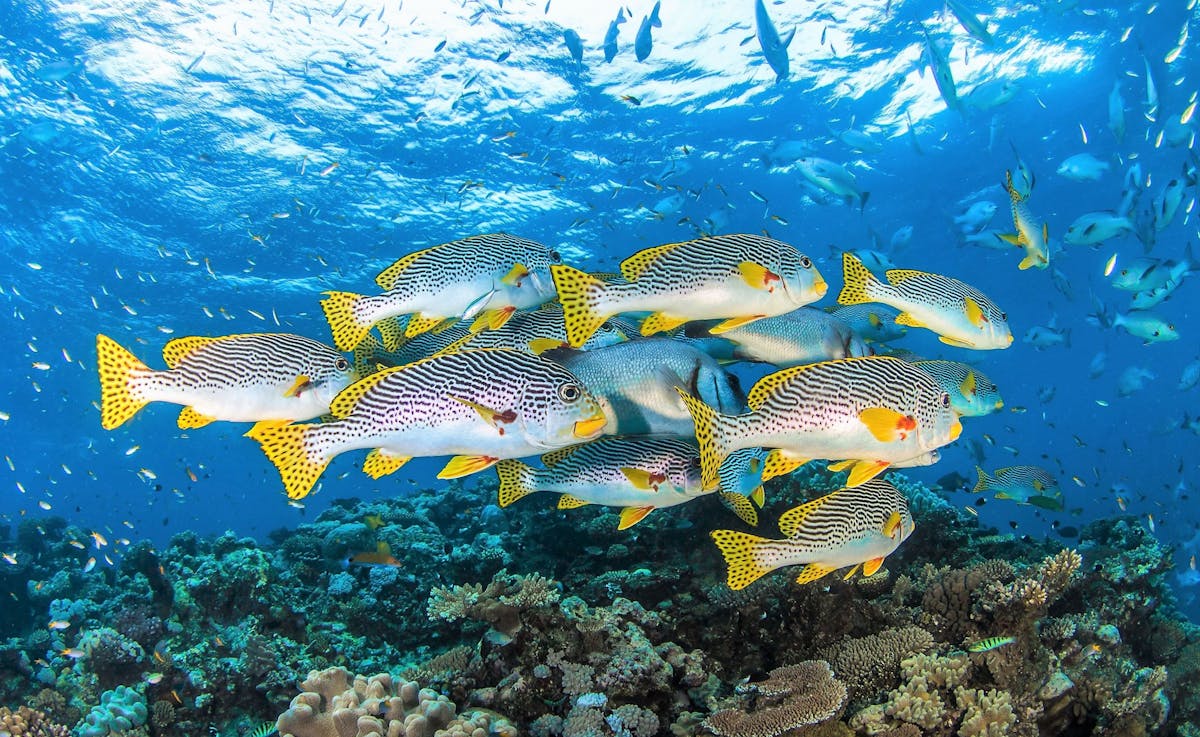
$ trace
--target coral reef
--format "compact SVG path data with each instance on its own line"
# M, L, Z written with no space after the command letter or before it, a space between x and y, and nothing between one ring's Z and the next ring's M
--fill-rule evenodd
M589 507L565 513L550 506L504 511L494 505L495 485L455 483L427 494L367 502L340 500L313 522L273 533L270 541L179 533L164 549L133 543L113 567L84 572L89 534L59 518L23 520L11 530L20 563L0 576L6 628L0 647L0 702L57 736L60 724L86 736L123 730L148 737L246 734L265 721L297 737L422 734L463 737L528 733L537 737L690 737L697 734L814 735L1181 735L1200 720L1200 630L1177 614L1166 580L1171 557L1135 519L1104 520L1081 528L1073 550L976 527L977 522L910 479L889 475L912 498L917 530L875 577L800 587L784 575L769 575L742 591L730 592L706 531L730 522L717 499L702 499L619 533L613 510ZM767 518L836 486L838 478L812 468L773 484ZM362 565L352 558L389 547L394 564Z
M0 735L7 737L67 737L69 731L67 727L55 723L44 713L26 706L20 706L15 711L5 707L0 707Z

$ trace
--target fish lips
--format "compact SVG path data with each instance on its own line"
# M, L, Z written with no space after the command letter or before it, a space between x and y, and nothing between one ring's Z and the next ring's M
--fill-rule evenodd
M608 422L607 418L602 410L597 410L594 414L587 418L575 422L573 428L573 433L577 438L584 439L591 439L601 434Z

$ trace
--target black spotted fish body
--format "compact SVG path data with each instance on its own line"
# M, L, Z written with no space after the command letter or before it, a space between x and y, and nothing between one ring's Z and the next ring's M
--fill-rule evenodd
M259 423L246 434L257 441L280 472L290 498L305 497L334 456L356 449L371 449L362 469L374 479L395 471L413 457L454 455L438 478L454 478L483 470L499 460L543 453L598 436L606 421L597 402L566 369L548 360L524 352L500 349L451 353L380 371L346 388L330 405L336 420L319 424Z
M102 424L107 430L120 426L149 402L165 402L184 405L177 422L182 429L201 427L213 421L254 422L265 420L302 421L326 414L334 397L354 380L354 373L346 357L328 346L302 336L280 333L265 333L211 337L193 336L169 340L162 352L169 369L161 372L148 367L109 337L97 335L98 364L102 391Z
M619 265L625 282L609 282L564 265L553 265L551 271L564 311L566 330L571 346L580 347L607 318L621 313L650 312L641 325L641 334L647 336L672 329L690 320L723 319L713 332L719 332L764 317L782 314L820 299L828 287L809 258L785 243L758 235L731 234L663 245L638 251Z
M363 295L346 292L327 292L322 307L331 328L336 346L351 351L377 322L403 315L409 315L404 334L409 337L432 329L451 319L473 319L474 329L499 327L518 309L535 307L553 298L554 290L548 268L559 260L557 254L535 241L501 233L474 236L436 246L407 255L379 274L375 281L385 292L378 295ZM397 347L391 335L384 333L384 346L390 351Z
M732 354L735 359L769 363L782 368L848 357L870 355L870 350L864 340L855 333L850 326L835 316L815 308L803 307L785 314L761 319L726 331L718 336L735 344Z
M676 438L639 437L603 437L593 441L542 456L543 468L537 468L515 460L500 461L496 467L500 482L499 505L504 507L534 492L560 493L559 508L572 508L590 504L622 507L620 530L634 525L655 509L683 504L707 493L701 488L699 458L695 445Z
M546 351L568 346L562 308L556 304L547 304L535 310L517 312L503 325L496 329L469 333L447 349L452 350L483 348L508 348L540 354ZM581 350L589 350L622 342L627 339L624 333L608 320L581 346Z
M750 412L738 416L719 413L698 399L681 392L692 418L701 454L706 489L716 485L719 465L735 450L751 447L769 448L763 480L787 473L811 459L854 461L847 485L857 486L894 464L915 459L956 439L962 426L950 405L949 395L927 374L901 359L871 356L836 360L781 370L759 380L747 395Z
M1058 480L1051 472L1039 466L1029 465L1019 465L998 469L989 474L979 467L976 468L978 479L972 493L993 493L997 499L1006 499L1029 504L1030 500L1039 497L1055 497L1062 496Z
M885 558L897 549L914 531L914 523L906 498L888 481L876 478L857 487L838 490L781 514L779 525L785 539L769 539L731 530L717 530L710 533L728 564L727 583L731 589L742 589L770 571L789 566L805 565L796 583L807 583L818 580L834 570L854 566L847 578L862 564L864 575L873 575L881 566Z

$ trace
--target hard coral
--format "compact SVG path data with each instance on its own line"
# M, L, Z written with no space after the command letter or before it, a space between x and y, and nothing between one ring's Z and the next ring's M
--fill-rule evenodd
M828 660L835 674L846 685L851 703L873 698L895 687L899 684L899 669L901 661L908 656L927 651L933 646L933 638L929 632L919 627L911 626L884 630L878 633L857 638L847 638L822 652L821 656Z
M846 687L836 679L828 663L819 659L777 668L771 671L767 680L747 685L744 690L760 697L753 709L726 709L715 713L704 721L704 726L719 737L776 737L800 728L826 722L839 716L846 703L847 696Z
M275 721L280 737L412 737L432 737L436 731L447 727L455 717L455 706L445 698L412 682L395 683L391 675L383 674L370 677L353 676L344 668L332 668L322 671L313 671L301 685L303 692L293 699L289 708Z
M485 587L475 584L432 588L427 606L429 619L447 621L470 619L486 622L498 631L510 636L521 628L521 613L526 610L547 607L558 602L560 594L553 581L535 573L527 576L509 574L503 569L494 575L491 582Z
M0 707L0 735L5 735L13 737L68 737L69 731L65 726L55 723L43 712L21 705L16 711L11 710L7 707Z

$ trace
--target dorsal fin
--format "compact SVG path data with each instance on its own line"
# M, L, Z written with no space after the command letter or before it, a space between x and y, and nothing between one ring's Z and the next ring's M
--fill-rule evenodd
M215 342L228 339L235 336L212 337L200 336L187 336L171 340L163 348L163 358L169 368L175 369L182 360L196 351Z
M829 501L839 492L836 491L784 512L779 519L779 529L787 537L794 537L801 527L805 519L813 512Z
M384 369L373 374L352 384L338 394L331 403L330 410L333 415L339 418L347 417L361 398L385 379L408 367L403 366Z
M394 287L399 276L418 258L435 250L438 246L429 248L414 252L402 257L378 274L375 281L378 286L385 290L390 290Z
M748 409L755 410L759 409L769 396L783 384L795 377L802 371L807 369L815 363L782 370L767 375L754 384L747 396Z
M555 465L578 450L583 445L579 444L557 449L544 454L540 456L540 460L547 468Z
M634 281L653 263L664 255L677 248L682 243L670 243L641 250L622 261L619 268L623 277L628 281Z
M904 269L892 269L885 272L888 283L892 285L896 285L913 278L928 276L928 273L916 270Z

